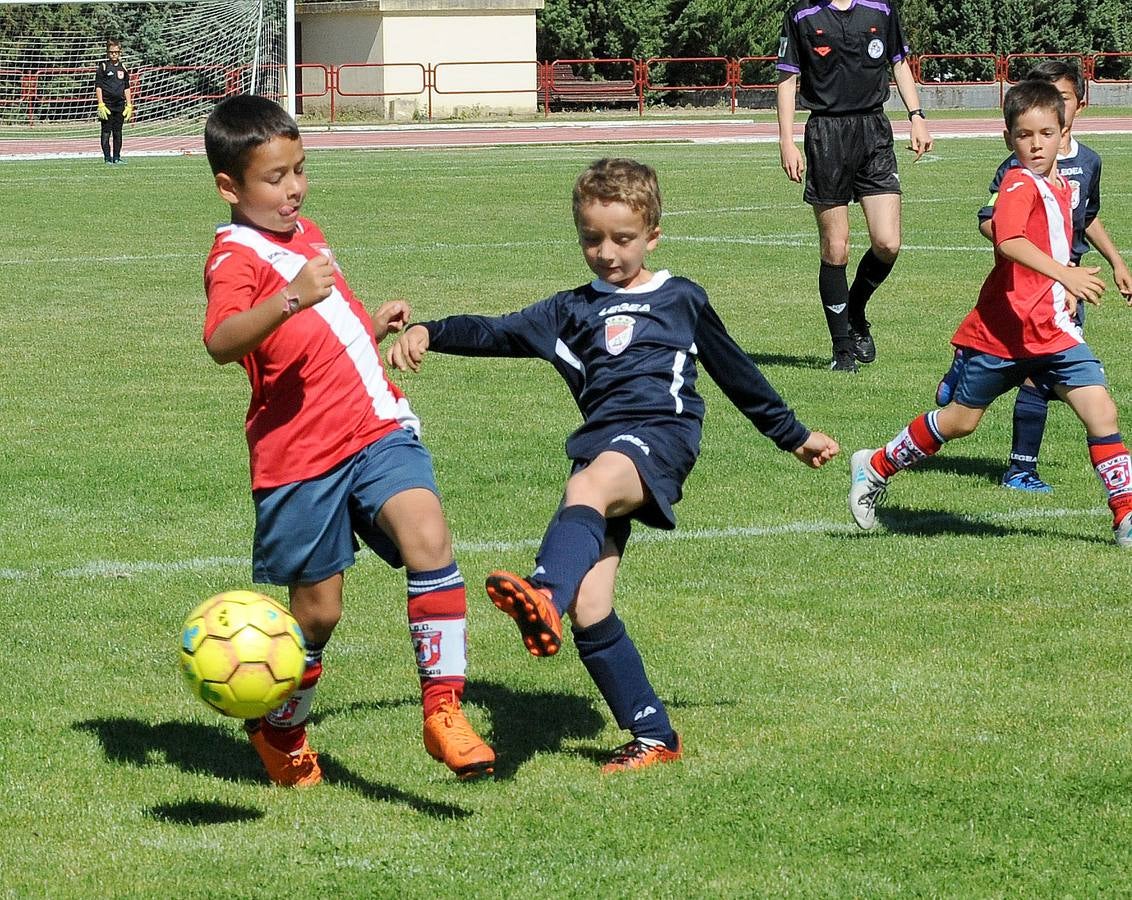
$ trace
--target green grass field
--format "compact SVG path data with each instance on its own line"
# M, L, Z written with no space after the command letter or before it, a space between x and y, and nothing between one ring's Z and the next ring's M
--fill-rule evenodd
M202 269L214 226L226 217L202 158L134 159L123 169L88 160L2 163L10 244L0 257L7 297L1 305L0 570L6 698L0 706L0 894L16 897L395 897L1126 896L1132 864L1131 557L1112 546L1107 510L1076 421L1062 405L1052 409L1041 470L1056 492L1037 498L997 487L1009 443L1010 401L999 401L978 433L893 483L878 532L859 534L847 513L848 454L883 441L931 403L953 328L972 303L992 258L973 217L1004 148L1000 139L944 140L917 166L902 158L906 250L870 310L880 359L855 378L828 374L827 337L816 297L816 232L771 145L669 145L311 153L308 213L323 225L354 290L369 300L409 297L418 316L507 311L589 278L572 235L568 197L574 176L597 154L637 155L660 170L667 234L651 263L702 282L725 321L806 423L837 436L845 452L822 472L808 471L759 435L704 375L708 411L702 457L688 483L674 535L637 530L622 571L618 605L685 740L686 760L630 776L600 777L596 763L623 739L568 643L557 659L533 660L478 586L492 567L527 569L567 473L561 447L578 414L548 365L430 355L422 374L400 378L425 426L469 591L470 715L500 753L496 780L462 785L422 750L416 675L404 620L404 576L364 554L348 575L345 617L329 648L311 735L328 775L323 787L300 793L268 786L238 726L195 701L180 683L176 646L183 616L206 595L249 584L252 517L242 423L249 391L241 369L213 365L201 345ZM1127 420L1132 414L1132 314L1111 291L1087 327ZM1119 245L1132 250L1132 148L1125 137L1087 139L1105 158L1105 222ZM865 231L854 208L855 260Z

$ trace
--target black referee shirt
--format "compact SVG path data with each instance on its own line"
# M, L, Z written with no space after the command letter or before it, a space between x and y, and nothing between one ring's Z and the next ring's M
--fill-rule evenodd
M839 115L864 112L880 108L889 96L889 66L903 60L909 51L892 0L855 0L847 10L836 9L830 0L796 0L786 11L779 45L777 70L798 74L801 105L817 114Z

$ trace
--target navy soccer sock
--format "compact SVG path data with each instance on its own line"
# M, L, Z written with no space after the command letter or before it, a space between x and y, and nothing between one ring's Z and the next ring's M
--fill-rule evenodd
M671 748L675 746L675 734L664 706L655 692L646 675L643 662L623 623L614 610L605 620L582 629L573 628L573 638L581 660L612 712L619 727L629 730L635 738L659 741Z
M866 321L865 312L866 306L873 293L888 276L896 261L884 262L870 247L859 261L854 280L848 292L848 314L851 325L862 327Z
M1036 472L1040 448L1042 441L1048 413L1048 399L1040 390L1028 385L1023 385L1018 391L1013 412L1013 433L1009 464L1014 469Z
M549 589L558 612L563 614L573 601L586 574L598 561L605 538L606 520L595 508L581 505L563 507L550 523L536 558L536 568L529 581L534 585Z
M822 260L819 272L819 292L834 351L852 351L852 342L849 336L848 301L849 295L845 265L833 265Z

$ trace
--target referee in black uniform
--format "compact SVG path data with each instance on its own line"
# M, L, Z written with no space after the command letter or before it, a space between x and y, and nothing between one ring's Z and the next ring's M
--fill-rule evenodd
M832 341L834 371L857 372L857 363L871 363L877 354L865 312L867 301L894 266L901 242L900 188L891 125L882 107L889 96L889 66L911 122L911 148L918 159L933 146L907 58L908 51L893 0L795 0L786 11L778 51L777 113L782 167L791 180L800 183L805 178L804 200L813 207L819 230L821 257L819 291ZM852 286L848 285L849 224L848 204L855 199L861 205L869 230L870 248L860 259ZM804 136L805 160L794 143L793 126L798 92L804 107L810 110Z
M123 123L132 117L133 109L129 73L121 61L121 43L111 38L107 43L107 58L97 64L95 72L95 92L98 116L100 120L100 140L105 162L109 164L121 164L121 154Z

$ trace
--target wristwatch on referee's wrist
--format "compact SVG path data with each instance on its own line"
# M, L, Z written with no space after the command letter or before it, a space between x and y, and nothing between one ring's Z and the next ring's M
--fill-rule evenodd
M300 310L300 305L297 292L293 293L290 284L281 291L284 301L283 319L289 318Z
M914 117L918 116L923 119L927 119L924 110L921 108L917 108L909 111L908 114L909 121L911 121Z

